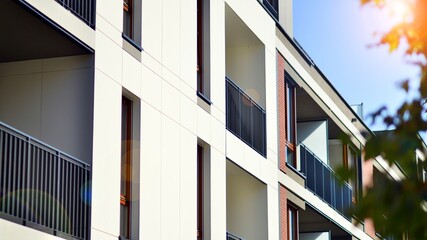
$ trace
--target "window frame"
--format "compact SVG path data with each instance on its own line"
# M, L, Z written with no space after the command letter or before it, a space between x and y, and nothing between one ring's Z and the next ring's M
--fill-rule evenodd
M298 209L292 206L288 203L287 206L287 236L288 240L298 240L299 238L299 218ZM293 233L293 236L291 236L291 233Z
M203 162L204 148L200 145L198 143L197 148L197 240L203 240L203 233L204 235L203 226L203 222L204 214L203 216L204 202L203 204L204 198L204 193L203 195L204 187L204 164Z
M285 74L284 86L285 90L285 105L284 103L285 109L285 124L286 128L285 141L285 145L286 163L296 169L298 164L297 165L296 136L296 85L290 76L286 72ZM288 151L292 151L292 159L288 159ZM289 96L291 92L292 96ZM293 92L289 91L292 89ZM290 107L290 112L289 110Z
M343 147L344 162L343 164L345 169L353 171L351 172L354 179L349 179L348 183L352 188L352 201L355 205L358 201L360 191L361 187L361 181L360 177L361 171L359 163L360 159L359 160L360 155L358 151L355 147L350 144L344 144ZM351 157L352 153L355 154L353 158ZM353 170L351 169L354 168Z
M122 95L122 138L121 149L122 153L121 162L121 174L120 178L121 182L120 193L120 237L123 239L131 239L132 213L131 215L133 206L131 201L132 197L132 130L133 102L128 98Z
M123 22L124 20L123 27L123 34L127 36L129 38L133 40L134 38L134 31L133 27L134 19L134 15L133 0L123 0L123 11L124 17ZM128 14L129 16L129 26L126 26L125 22L125 18L126 18L125 14ZM125 28L126 27L130 28L129 29L129 34L126 33Z
M142 11L142 5L141 0L123 0L123 21L122 38L124 39L139 51L143 50L141 46L142 36L141 37L142 31L142 21L141 17Z
M203 0L197 0L197 53L197 64L196 68L197 72L197 91L202 94L204 95L203 70L203 29L204 31L203 22Z

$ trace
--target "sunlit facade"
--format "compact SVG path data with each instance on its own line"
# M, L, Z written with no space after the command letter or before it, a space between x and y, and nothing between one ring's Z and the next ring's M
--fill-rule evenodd
M292 19L292 0L114 0L1 0L0 5L2 37L0 41L0 239L52 239L111 240L121 239L274 240L345 240L378 238L368 220L353 226L356 220L345 211L347 207L357 202L365 187L371 183L374 170L387 165L380 159L364 162L362 150L370 131L293 38ZM333 170L340 166L356 168L355 180L341 183ZM387 169L393 177L399 178L397 169ZM350 135L350 141L345 143L341 140L344 135Z

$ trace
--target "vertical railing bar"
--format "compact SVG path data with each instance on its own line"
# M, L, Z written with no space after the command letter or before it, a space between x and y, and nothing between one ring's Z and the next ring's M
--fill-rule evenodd
M88 196L90 188L89 183L89 174L86 170L84 173L84 177L85 181L84 182L85 186L84 193L84 199L86 202L84 206L85 207L84 212L84 217L83 221L84 225L84 235L86 238L89 234L90 229L88 228L89 216L89 200Z
M56 230L56 225L55 227L56 221L56 214L55 210L58 206L57 207L57 202L56 185L58 180L56 177L57 172L55 171L56 169L56 154L52 154L51 157L51 164L50 168L51 174L51 180L52 182L50 190L51 192L52 199L51 216L51 223L52 229Z
M83 168L82 177L82 190L80 191L84 191L82 193L82 215L81 213L82 220L81 218L82 224L82 236L85 237L86 237L86 203L87 199L86 194L87 194L86 183L86 173L85 168Z
M68 163L68 174L69 172L68 181L68 210L67 208L68 215L68 219L69 223L68 224L69 228L68 233L71 235L73 235L73 228L72 224L73 216L73 200L74 202L73 193L73 188L72 188L74 172L73 174L73 163L72 165L69 161Z
M70 187L71 192L72 206L70 210L71 225L71 229L72 235L76 235L75 227L75 223L76 199L76 195L75 191L76 187L75 183L76 177L76 166L75 164L71 164L71 173L70 182L72 186L73 187Z
M37 180L38 160L38 156L39 148L35 145L34 145L33 164L34 166L32 170L32 198L33 196L32 203L32 217L31 221L34 222L36 222L37 212L38 196L36 195L38 194L37 189Z
M250 123L249 121L250 126L249 128L251 132L250 131L251 138L250 136L251 145L254 149L255 148L254 137L255 133L254 135L254 118L253 114L254 106L255 106L252 102L252 100L249 101L250 105L249 104L250 108Z
M59 179L57 177L58 173L57 169L58 163L57 155L56 153L52 155L52 186L51 191L52 189L52 194L54 202L52 208L52 228L55 230L57 230L57 212L59 207L58 202L58 195L57 188Z
M18 161L18 174L17 181L18 179L17 188L17 200L18 198L17 205L18 203L17 210L19 218L22 218L23 208L22 194L23 185L22 187L23 181L23 166L22 168L23 162L23 158L22 160L23 154L23 148L22 144L23 140L22 139L18 139L18 157L17 155Z
M76 230L76 235L82 238L83 237L81 233L81 223L80 219L81 213L81 200L80 196L81 178L81 172L83 168L83 166L78 166L77 169L77 175L76 180L77 184L76 189L76 207L77 211L76 212L75 225L77 232Z
M59 185L60 197L61 200L60 205L60 226L59 231L64 232L65 232L64 212L65 206L65 185L66 179L65 174L66 174L64 170L66 166L66 162L64 161L63 160L61 155L59 155L60 167L60 187Z
M13 163L11 160L12 156L12 135L9 135L8 142L8 158L7 156L8 166L9 170L6 172L6 176L8 176L7 185L8 185L7 189L7 193L9 196L8 196L5 198L6 202L6 212L10 214L10 194L12 190L12 185L11 181L12 181L10 172L14 171L13 170Z
M38 224L41 224L42 220L43 205L42 192L42 173L41 175L42 169L42 161L43 149L40 147L38 147L37 157L37 161L36 180L36 188L35 188L37 196L37 201L36 205L37 209L36 211L37 221Z
M31 161L31 143L30 138L27 138L26 141L27 152L26 155L26 164L27 162L26 171L26 178L25 197L26 195L25 204L26 208L25 215L25 220L29 221L30 203L30 194L31 190L30 185L30 181Z
M0 128L0 174L3 173L5 167L4 166L4 160L5 158L3 156L4 149L3 146L3 137L4 133ZM3 178L0 175L0 191L3 193L0 196L1 199L4 199L5 194L5 190ZM3 209L1 205L0 207L0 211L3 211ZM4 201L0 201L1 202L3 202Z
M19 161L18 157L19 153L19 148L18 143L19 145L19 140L15 135L14 137L13 152L14 152L12 160L14 164L14 172L12 173L13 179L12 181L13 185L12 190L13 188L12 201L12 213L14 216L18 216L19 212L18 211L19 206L18 205L18 196L19 180L18 182L19 176L18 177L19 171Z
M60 232L61 224L60 218L61 210L60 208L62 203L61 191L60 193L61 178L62 176L60 170L61 172L61 164L60 153L56 154L57 161L56 162L57 170L56 179L57 177L56 186L56 193L58 206L56 209L56 218L55 220L56 228Z
M60 158L61 166L61 170L60 168L61 174L61 184L60 188L61 194L61 215L60 219L61 223L60 227L60 231L65 232L66 230L66 223L64 219L65 217L65 211L66 193L66 189L65 185L67 180L66 177L66 173L65 169L66 167L66 163L67 162L63 161L62 156Z
M76 208L75 214L74 225L76 230L76 234L75 235L79 237L82 237L81 233L80 222L81 203L79 196L79 186L81 186L80 182L81 178L80 180L81 167L79 165L76 170L76 192L75 190L76 198L76 205L75 210Z
M37 170L38 178L37 176L38 182L38 186L37 188L39 200L38 209L39 209L38 213L38 223L42 225L43 225L45 208L44 203L44 199L43 195L44 189L44 176L43 172L44 168L44 156L45 152L43 148L40 148L39 155L38 164L38 172Z
M64 231L65 233L69 233L69 211L68 213L69 207L68 205L69 203L69 164L65 159L63 161L64 165L64 169L63 167L65 177L64 178L64 183L65 183L63 187L64 189L64 212L63 216L64 220Z
M41 153L40 166L40 173L39 171L40 177L40 187L41 203L40 222L43 226L44 225L46 224L46 195L45 197L46 191L46 160L45 162L47 153L46 151L42 149Z
M53 228L52 219L53 200L52 187L54 180L53 182L52 175L52 158L53 154L51 153L48 154L47 163L47 170L46 168L47 176L47 190L46 188L48 198L47 215L47 225L49 228Z
M9 141L10 136L9 134L5 134L4 143L5 154L4 155L4 160L5 166L3 174L4 184L4 188L5 196L3 201L2 202L2 207L3 211L7 212L7 201L8 201L7 197L9 190L9 180L10 174L8 174L10 171L10 166L9 157L10 153L9 148Z
M83 165L80 169L79 167L78 182L78 203L79 209L77 217L77 222L79 231L78 232L80 237L83 238L84 238L83 232L82 230L83 226L82 223L82 219L83 207L84 207L82 199L82 193L83 179L83 175L84 167Z
M35 145L31 145L31 160L32 168L29 169L29 186L30 190L29 197L30 195L29 210L28 215L29 215L27 220L33 222L34 216L35 195L35 177L34 177L36 169L36 159L37 149ZM31 213L31 217L30 215Z
M4 132L2 135L0 145L1 143L0 147L2 147L2 151L1 155L2 161L1 163L3 167L2 168L2 176L0 176L1 180L2 179L1 183L2 181L1 187L3 192L4 198L3 196L3 201L1 201L1 205L0 209L3 211L5 211L5 199L7 191L6 192L7 180L6 178L8 169L7 168L7 145L6 143L7 133Z

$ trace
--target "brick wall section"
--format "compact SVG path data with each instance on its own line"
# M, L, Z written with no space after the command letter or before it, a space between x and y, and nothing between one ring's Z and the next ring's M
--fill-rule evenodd
M362 160L362 180L363 190L364 192L367 187L371 187L373 183L373 168L374 168L372 160L364 161ZM376 239L375 230L374 225L371 219L365 219L364 223L365 225L365 231L368 235L374 239ZM364 154L362 154L362 159L365 159L364 158Z
M286 125L285 118L286 120L285 90L285 81L284 83L285 75L285 60L283 56L277 51L277 81L278 95L277 93L278 99L277 98L278 106L278 123L279 151L278 149L279 155L279 169L286 173L286 155L285 151L286 147Z
M280 222L279 220L280 228L280 240L286 240L288 239L287 236L288 231L287 230L288 225L287 222L287 206L286 189L283 185L279 184L279 204L280 204L279 208L280 214L279 212Z

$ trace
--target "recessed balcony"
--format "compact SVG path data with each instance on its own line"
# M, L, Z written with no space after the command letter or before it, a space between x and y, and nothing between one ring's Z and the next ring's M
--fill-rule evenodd
M5 219L61 237L77 239L89 239L90 227L90 197L91 166L84 162L44 143L5 124L0 121L0 217Z
M92 54L78 56L0 63L0 217L5 219L61 237L76 239L89 239L90 219L90 191L92 156L93 108L93 90L94 64Z
M230 7L226 4L225 8L226 52L226 109L227 129L238 137L256 151L265 157L266 155L266 114L265 59L266 58L265 47L261 41Z
M231 160L227 160L226 167L226 204L227 214L226 225L228 234L227 235L227 240L253 240L268 239L268 216L267 185L256 178L235 164Z

